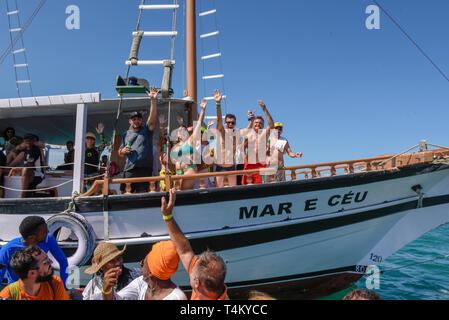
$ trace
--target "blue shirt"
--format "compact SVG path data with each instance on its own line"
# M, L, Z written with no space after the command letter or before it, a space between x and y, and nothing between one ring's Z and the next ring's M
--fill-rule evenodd
M122 142L120 148L124 148L128 143L131 144L131 153L127 155L124 171L128 171L134 168L143 168L147 167L152 168L153 166L153 131L150 131L147 125L143 125L138 132L133 132L132 127L124 134L122 138Z
M18 278L11 268L10 264L10 260L13 254L19 249L25 248L26 246L23 242L23 238L19 237L14 239L10 241L0 249L0 264L6 265L6 267L0 270L0 283L3 279L6 272L8 284L18 281ZM46 240L37 244L46 254L50 251L53 256L58 262L60 266L60 276L63 281L65 287L68 276L67 271L68 265L68 261L65 255L59 246L56 240L52 234L48 233Z

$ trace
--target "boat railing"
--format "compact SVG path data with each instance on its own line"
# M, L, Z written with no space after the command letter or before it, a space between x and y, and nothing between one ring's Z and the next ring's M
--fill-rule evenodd
M99 180L95 180L90 189L85 193L80 196L85 197L101 194L106 195L111 193L109 186L113 184L125 184L125 194L131 194L131 184L145 182L149 183L149 193L153 193L158 191L158 186L161 181L180 191L183 180L199 179L199 189L205 189L206 183L205 182L207 178L224 177L224 186L229 187L228 176L241 176L246 175L248 185L253 184L252 177L253 174L260 174L266 177L264 183L270 183L274 182L274 175L277 170L285 171L285 174L289 181L314 179L326 176L333 176L360 172L384 170L395 170L401 167L408 165L433 161L440 158L449 156L449 150L445 149L437 149L397 155L384 155L371 158L303 165L278 168L268 168L222 172L216 172L202 173L191 175L179 175L150 177L132 178L123 179L121 178L106 178Z

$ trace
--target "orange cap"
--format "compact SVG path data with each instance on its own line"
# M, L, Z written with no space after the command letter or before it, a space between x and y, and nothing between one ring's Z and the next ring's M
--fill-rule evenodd
M178 268L179 260L180 260L175 247L172 241L162 241L153 245L151 250L147 257L147 264L150 270L151 274L158 278L158 279L165 280L169 279L176 272Z

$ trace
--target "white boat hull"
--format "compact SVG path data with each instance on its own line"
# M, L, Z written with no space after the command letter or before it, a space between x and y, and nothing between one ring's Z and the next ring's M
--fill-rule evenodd
M256 288L281 296L283 292L291 296L291 290L305 297L323 296L350 286L362 276L368 266L379 264L402 247L429 231L449 221L449 168L444 165L420 164L394 171L368 172L350 175L264 185L178 192L174 215L181 228L189 239L195 252L199 254L207 248L217 251L226 261L228 268L226 280L230 294L236 297L244 297L250 289ZM160 206L160 193L142 195L110 196L106 203L102 197L76 200L77 212L83 216L93 228L98 242L104 239L105 231L111 241L120 246L127 244L125 262L136 262L144 258L155 242L169 239L165 223L161 217ZM13 214L1 213L0 219L8 224L8 228L2 228L0 238L9 240L17 235L17 227L24 215L17 212ZM185 289L189 288L188 277L181 266L173 280ZM423 201L412 188L419 185L422 189ZM105 229L103 217L107 213L109 223ZM53 212L41 215L49 219ZM61 199L62 203L68 203L69 199Z

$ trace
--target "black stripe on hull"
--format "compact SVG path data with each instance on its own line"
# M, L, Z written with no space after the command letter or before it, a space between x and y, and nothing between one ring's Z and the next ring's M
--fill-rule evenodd
M365 184L401 178L443 170L448 170L449 166L440 164L431 164L427 163L408 166L394 171L374 171L330 177L324 177L316 179L291 181L287 182L245 186L237 186L230 188L215 188L200 190L191 190L178 192L176 202L177 207L200 204L226 202L231 201L262 198L300 193L346 187L356 186ZM110 196L107 201L107 207L109 211L114 211L147 208L159 208L162 193L153 193L151 194L144 194L122 195ZM78 213L97 211L103 211L103 197L97 197L95 198L84 198L76 200L76 209Z
M235 249L256 245L278 241L350 225L403 212L403 211L415 209L418 205L418 201L410 201L404 203L378 209L370 210L358 213L306 222L297 221L290 224L271 228L268 224L264 229L249 231L238 233L233 233L190 239L191 246L196 253L200 253L208 249L219 251ZM153 242L151 238L148 238L148 243L132 245L128 245L124 257L124 262L136 262L141 260L150 251ZM423 207L430 207L449 203L449 195L428 198L423 199ZM74 249L66 251L69 256L73 254Z
M243 232L240 233L236 232L226 234L190 239L191 246L197 254L209 249L217 251L229 250L283 240L296 237L332 229L379 218L409 210L416 209L419 201L410 201L404 203L378 209L370 210L358 213L306 222L294 221L290 224L276 227L267 227L263 229ZM151 248L151 244L129 245L124 256L125 261L138 261L146 255ZM449 203L449 195L423 199L423 207L429 207Z

